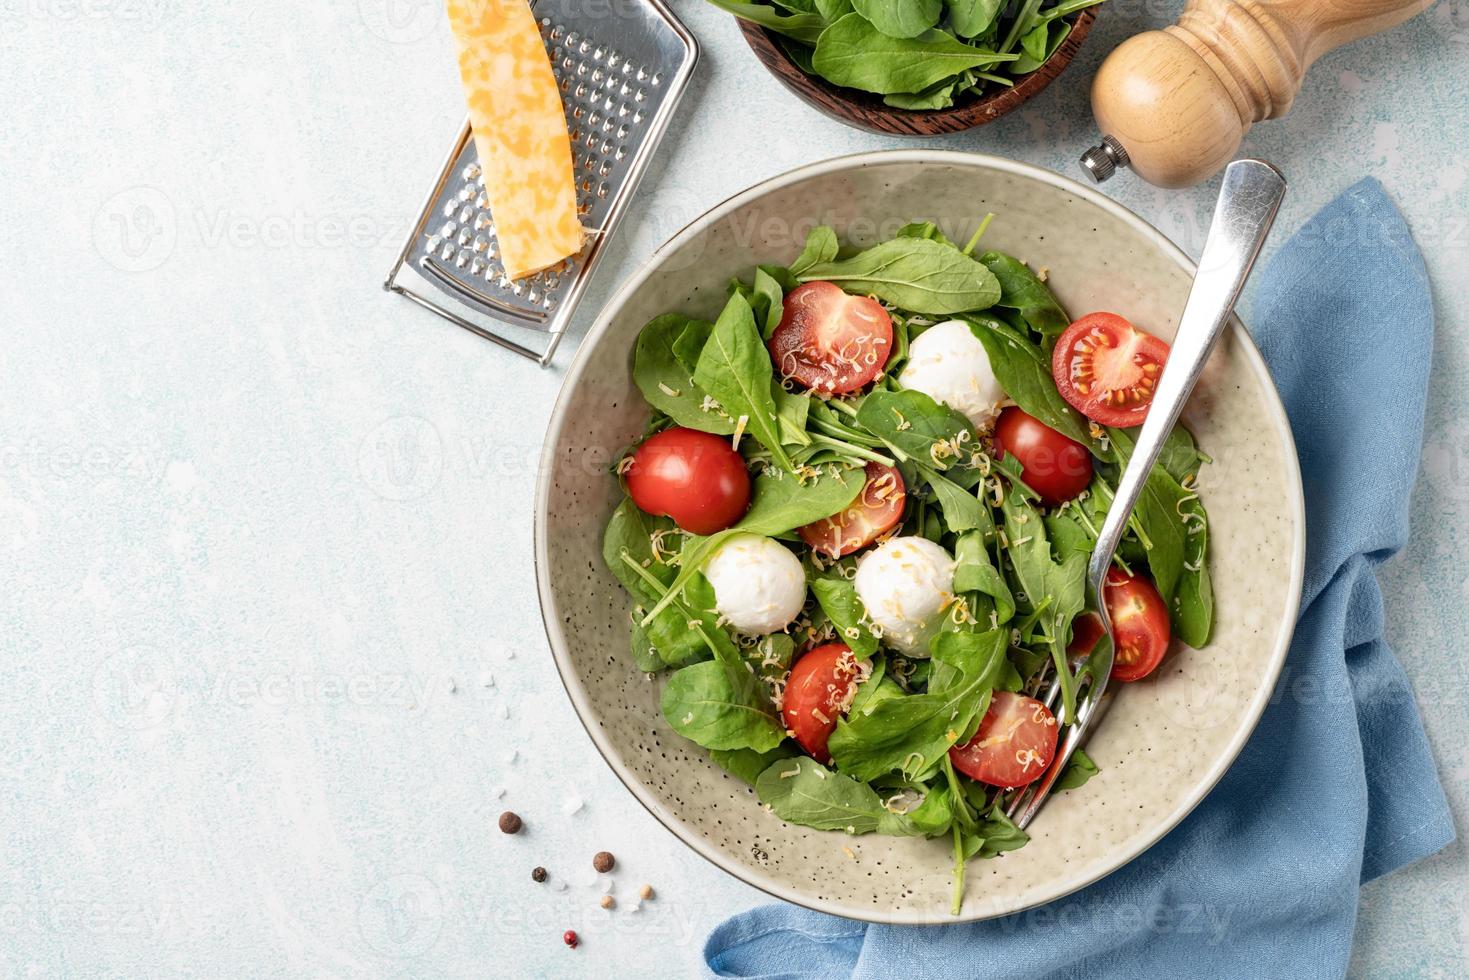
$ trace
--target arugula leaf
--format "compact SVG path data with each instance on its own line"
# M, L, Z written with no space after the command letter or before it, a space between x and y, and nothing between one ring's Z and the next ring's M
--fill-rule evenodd
M1040 611L1037 623L1051 650L1061 684L1062 720L1067 724L1075 719L1075 690L1065 653L1073 619L1085 609L1087 555L1073 552L1059 562L1054 560L1045 524L1038 510L1016 492L1004 495L1002 506L1010 561L1031 609Z
M1026 265L1006 254L991 250L982 254L978 259L997 277L1002 293L996 305L1016 310L1030 327L1045 338L1055 338L1069 326L1070 319L1048 288Z
M1176 424L1165 439L1158 462L1173 479L1181 484L1191 475L1197 477L1199 464L1208 460L1198 449L1191 433L1181 424Z
M987 67L1017 59L1017 55L999 53L968 44L941 30L931 29L910 38L888 37L858 12L841 17L822 31L816 43L813 65L819 75L832 83L878 94L917 92L967 69ZM921 313L917 308L901 304L905 308Z
M753 293L758 302L754 307L762 338L768 341L781 321L783 313L783 289L779 282L763 268L757 267L754 278Z
M940 231L935 223L930 221L909 223L898 230L894 237L899 238L926 238L951 247L958 247Z
M1005 629L979 633L940 633L933 642L932 663L928 692L881 700L838 722L829 741L829 749L838 768L856 779L870 780L897 769L912 777L931 769L952 745L970 736L988 706L989 695L1004 656L1007 636Z
M962 413L940 404L927 394L914 390L891 391L879 388L865 396L857 412L857 423L879 438L892 449L930 469L943 473L958 486L968 489L980 481L981 473L971 463L970 454L979 450L980 441L971 421Z
M656 317L640 330L635 346L632 375L645 400L682 426L721 435L733 433L735 421L722 411L703 409L706 391L691 379L692 370L685 366L679 355L681 350L687 352L702 331L706 335L712 325L675 313Z
M964 84L966 76L962 75L941 81L917 93L889 93L882 96L884 104L896 108L911 110L931 110L948 108L954 104L956 94Z
M943 0L852 0L853 9L884 35L893 38L913 38L936 26L943 12Z
M1185 558L1175 598L1169 612L1175 632L1181 641L1196 649L1207 645L1212 629L1214 602L1212 584L1207 564L1208 522L1203 506L1196 497L1181 505L1182 512L1197 515L1188 520L1185 542Z
M1013 596L1002 573L995 567L990 558L983 533L978 530L958 535L955 545L955 561L954 590L960 593L978 592L992 598L996 609L997 623L1002 624L1008 623L1015 615L1015 604Z
M856 834L864 834L877 831L900 836L910 836L919 833L904 821L902 817L887 810L872 787L826 767L805 755L773 764L760 774L755 784L758 798L785 822L822 830L833 830Z
M652 644L645 629L635 617L631 628L630 645L632 658L638 670L645 673L654 673L663 670L667 665L657 649Z
M866 611L851 581L839 574L831 574L811 579L810 587L820 607L837 629L841 641L846 643L858 658L871 657L878 650L878 642L873 636L867 624Z
M835 260L839 251L839 243L835 232L831 227L823 225L814 227L808 234L807 239L801 252L788 268L791 275L799 279L802 273L813 266Z
M1015 75L1027 74L1041 67L1055 52L1070 34L1072 26L1069 22L1061 20L1041 21L1021 38L1022 55L1008 66L1008 70Z
M1000 285L988 268L955 248L927 238L893 238L844 259L821 262L794 273L802 281L825 280L835 282L847 291L873 295L910 313L936 315L986 309L1000 298Z
M1094 454L1098 453L1096 440L1092 438L1088 424L1062 397L1056 387L1050 361L1041 350L1008 325L991 316L970 314L964 318L984 347L992 369L1003 390L1021 409L1062 434L1091 448Z
M652 535L659 533L667 535L675 528L670 520L649 515L638 509L630 499L625 499L613 513L604 531L602 560L639 604L650 605L659 601L660 593L626 562L625 554L656 582L665 582L675 577L676 569L665 558L663 552L655 554L651 546ZM708 656L708 649L698 633L688 628L688 622L695 617L693 610L671 604L646 623L635 620L632 639L635 660L641 670L650 671L666 666L676 667ZM645 648L653 650L660 662L654 665ZM712 615L708 621L712 628L715 619Z
M1083 785L1101 771L1083 750L1077 749L1074 753L1066 768L1058 778L1053 787L1053 791L1063 791L1078 788Z
M961 532L992 525L992 518L986 505L970 490L963 488L941 475L931 467L914 462L924 480L932 490L941 507L947 529L952 532Z
M684 666L672 674L662 693L661 709L669 724L682 736L710 749L749 749L759 753L773 750L785 737L784 727L763 704L757 681L738 663L733 670L722 658Z
M1002 811L995 809L979 825L975 835L981 840L974 853L981 857L991 857L1003 852L1016 849L1025 845L1030 839L1027 833L1014 824Z
M775 748L764 752L759 752L749 749L710 750L711 760L737 778L755 787L761 773L779 761L792 758L798 753L785 742Z
M1171 611L1183 568L1187 531L1181 509L1191 497L1160 465L1155 465L1149 475L1134 511L1134 516L1144 535L1147 561L1156 588ZM1125 469L1134 448L1133 436L1125 430L1108 429L1118 469Z
M771 454L779 466L787 471L793 468L780 439L772 388L774 377L768 353L755 326L753 309L738 291L730 297L699 357L693 380L718 400L728 415L737 420L742 416L746 417L746 428Z

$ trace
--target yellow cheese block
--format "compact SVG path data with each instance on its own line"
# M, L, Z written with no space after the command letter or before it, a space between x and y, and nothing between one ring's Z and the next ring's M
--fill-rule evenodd
M585 234L578 218L572 154L562 102L543 41L526 0L447 0L448 18L458 43L460 72L468 103L470 119L504 269L512 279L524 278L552 266L581 250Z

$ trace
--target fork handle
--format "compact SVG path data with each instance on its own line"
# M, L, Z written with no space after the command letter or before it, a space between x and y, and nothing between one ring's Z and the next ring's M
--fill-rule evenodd
M1115 552L1165 442L1225 326L1279 208L1286 186L1283 176L1267 162L1245 158L1228 165L1197 272L1155 395L1104 521L1088 565L1088 598L1102 620L1107 640L1114 640L1114 629L1104 601L1104 582ZM1033 819L1078 747L1085 742L1109 701L1108 683L1115 643L1109 642L1105 664L1089 687L1076 719L1052 764L1015 822L1023 829Z
M1278 211L1287 183L1273 166L1257 159L1241 159L1228 166L1194 281L1156 391L1127 466L1122 474L1089 565L1089 579L1100 599L1104 577L1131 515L1157 459L1232 312L1235 303ZM1100 612L1111 635L1110 622L1102 602Z

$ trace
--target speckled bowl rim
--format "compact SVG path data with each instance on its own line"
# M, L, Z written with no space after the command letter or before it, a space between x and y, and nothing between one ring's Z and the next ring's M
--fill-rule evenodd
M1173 829L1210 793L1237 757L1257 725L1282 670L1294 630L1278 629L1268 671L1258 677L1258 686L1238 730L1195 789L1155 826L1155 832L1133 846L1122 848L1097 872L1057 879L1053 889L1015 907L991 906L983 912L954 916L890 909L854 916L849 908L836 908L730 859L680 820L663 816L661 804L620 761L600 726L570 657L549 575L547 516L557 444L569 420L566 408L594 349L627 301L677 248L741 207L789 184L824 175L888 163L937 164L999 171L1053 185L1100 208L1127 223L1192 277L1198 268L1186 253L1146 220L1098 191L1044 168L985 154L948 150L904 149L856 153L808 164L767 179L713 206L658 247L609 299L584 338L560 388L544 441L534 506L534 562L543 623L559 675L581 723L604 760L627 789L650 814L692 850L740 880L776 898L810 909L859 921L905 925L941 925L998 918L1054 901L1100 880L1139 856ZM1284 454L1295 546L1290 558L1290 582L1284 622L1294 624L1299 608L1305 564L1305 513L1299 461L1289 422L1270 373L1249 334L1237 316L1232 318L1233 340L1259 380Z

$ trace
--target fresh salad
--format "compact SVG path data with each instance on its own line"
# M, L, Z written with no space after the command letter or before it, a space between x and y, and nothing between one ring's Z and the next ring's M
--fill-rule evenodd
M887 105L906 110L945 109L972 95L1015 85L1015 79L1039 69L1060 47L1072 30L1071 16L1104 0L790 0L708 0L716 6L771 31L786 54L802 71L836 85L879 95Z
M1046 273L998 251L976 252L988 218L964 246L947 239L932 222L907 225L893 238L862 250L843 248L832 228L817 226L789 265L761 265L732 283L715 323L672 312L649 321L637 338L631 373L652 411L644 438L616 466L627 495L604 530L605 563L631 593L631 657L638 670L665 676L660 709L675 731L701 746L783 820L821 830L948 838L955 860L954 912L962 903L964 862L1020 847L1029 838L1005 816L1006 803L1049 769L1104 631L1085 605L1085 567L1169 352L1168 345L1113 312L1070 318L1046 286ZM1207 519L1195 486L1203 455L1186 429L1177 427L1147 485L1103 591L1117 636L1113 680L1138 682L1158 669L1174 637L1195 648L1209 641L1213 602L1207 563ZM1078 751L1057 787L1078 787L1098 770Z

